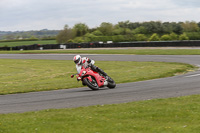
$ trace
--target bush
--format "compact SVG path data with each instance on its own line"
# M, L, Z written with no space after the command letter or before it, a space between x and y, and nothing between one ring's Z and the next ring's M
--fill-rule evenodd
M75 42L71 39L70 39L66 42L70 43L74 43Z
M179 40L189 40L189 37L184 33L179 36Z
M112 36L112 41L115 42L123 42L124 40L124 36L122 35L115 35L117 36Z
M85 42L82 37L77 37L72 41L75 43L81 43Z
M147 37L143 34L136 34L135 36L135 40L138 41L146 41L147 39Z
M158 35L159 34L155 33L149 38L149 41L159 41L160 40Z
M171 40L178 40L178 35L173 32L170 34Z
M168 41L172 39L171 38L170 35L166 34L166 35L161 36L160 40L164 41Z
M186 34L189 38L191 40L200 40L200 32L186 32Z
M104 34L100 31L98 30L94 30L96 31L92 32L93 35L98 36L102 36Z

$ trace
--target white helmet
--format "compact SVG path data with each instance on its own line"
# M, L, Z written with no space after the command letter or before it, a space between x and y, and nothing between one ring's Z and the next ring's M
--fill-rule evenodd
M77 56L74 56L73 60L75 63L76 64L80 65L82 61L81 56L79 55L75 55Z

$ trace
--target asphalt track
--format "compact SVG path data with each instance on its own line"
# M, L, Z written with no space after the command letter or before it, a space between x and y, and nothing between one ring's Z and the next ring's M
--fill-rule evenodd
M109 104L130 102L133 101L146 100L159 98L163 98L176 97L195 94L200 94L200 71L198 70L194 72L190 72L186 74L172 77L138 82L121 84L118 84L115 89L109 89L105 88L98 91L91 91L88 87L80 88L67 89L51 91L35 92L20 94L0 95L0 113L17 113L30 111L34 111L46 109L59 108L70 108L84 106ZM187 63L195 65L200 66L200 55L83 55L93 59L97 61L99 60L128 61L144 61L167 62L178 62ZM74 55L62 54L0 54L0 59L40 59L63 60L71 60Z

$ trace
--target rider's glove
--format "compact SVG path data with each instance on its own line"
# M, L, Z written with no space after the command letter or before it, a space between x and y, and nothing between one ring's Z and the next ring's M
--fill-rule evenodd
M77 77L77 81L80 81L81 79L81 77Z
M89 62L88 67L91 67L93 65L90 63Z
M91 64L89 64L85 67L87 68L91 67Z

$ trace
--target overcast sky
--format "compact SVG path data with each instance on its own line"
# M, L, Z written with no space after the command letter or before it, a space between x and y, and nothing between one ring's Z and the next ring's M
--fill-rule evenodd
M116 24L121 21L129 20L132 22L157 21L166 22L164 21L172 22L187 21L185 20L200 22L200 0L0 0L0 31L4 31L39 30L43 29L58 30L63 29L64 25L67 24L71 27L78 23L85 23L91 28L97 27L103 22L110 22Z

